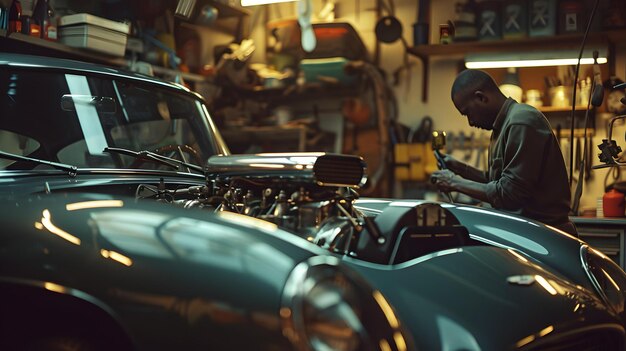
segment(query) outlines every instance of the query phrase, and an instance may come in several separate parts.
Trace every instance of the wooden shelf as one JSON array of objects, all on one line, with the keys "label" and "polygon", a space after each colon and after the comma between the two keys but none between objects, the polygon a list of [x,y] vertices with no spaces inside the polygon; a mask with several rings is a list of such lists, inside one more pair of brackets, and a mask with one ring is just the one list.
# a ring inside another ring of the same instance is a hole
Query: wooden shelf
[{"label": "wooden shelf", "polygon": [[[567,107],[547,106],[543,106],[538,108],[538,110],[545,113],[548,112],[571,112],[572,110],[571,106]],[[575,107],[575,111],[586,111],[586,106],[579,105]]]},{"label": "wooden shelf", "polygon": [[229,5],[225,3],[219,1],[213,0],[208,0],[206,1],[202,1],[197,5],[200,9],[202,5],[211,5],[215,7],[218,11],[218,18],[238,17],[242,17],[250,15],[250,13],[248,10],[241,7]]},{"label": "wooden shelf", "polygon": [[74,59],[113,66],[121,67],[126,65],[126,60],[122,57],[115,56],[80,48],[71,47],[57,41],[50,41],[20,33],[11,33],[7,35],[6,30],[0,30],[0,42],[4,52],[11,52],[40,55],[44,55],[53,57]]},{"label": "wooden shelf", "polygon": [[[422,45],[411,47],[407,47],[407,52],[419,58],[423,64],[423,91],[422,100],[427,101],[429,67],[430,57],[436,57],[457,58],[469,53],[492,53],[516,51],[526,51],[526,52],[558,49],[556,50],[571,49],[580,50],[580,46],[583,38],[583,34],[572,34],[570,35],[561,35],[541,37],[524,38],[507,40],[458,42],[449,44],[442,44]],[[610,48],[612,43],[621,42],[626,35],[626,29],[589,33],[585,47],[592,48],[592,45],[606,45]]]},{"label": "wooden shelf", "polygon": [[[192,19],[188,21],[180,21],[181,25],[189,28],[200,27],[213,29],[222,33],[234,36],[237,43],[244,39],[243,34],[244,18],[250,15],[250,11],[239,6],[229,5],[218,0],[200,0],[196,6]],[[195,22],[201,12],[203,7],[208,5],[217,8],[217,18],[211,25],[200,24]]]},{"label": "wooden shelf", "polygon": [[[579,49],[583,38],[581,34],[573,35],[560,35],[554,36],[525,38],[505,40],[489,41],[481,41],[459,42],[448,44],[438,44],[417,46],[407,48],[408,52],[421,58],[425,57],[438,56],[463,55],[467,53],[499,52],[518,51],[532,51],[548,49]],[[626,35],[626,30],[616,30],[614,31],[590,33],[587,39],[586,48],[593,44],[607,44],[618,40],[622,40]]]},{"label": "wooden shelf", "polygon": [[[81,48],[72,47],[56,41],[50,41],[19,33],[11,33],[7,36],[6,30],[0,30],[0,47],[2,47],[4,52],[12,52],[26,54],[42,55],[59,58],[71,59],[106,65],[118,68],[128,68],[130,64],[129,60],[123,57],[114,56],[99,52]],[[206,77],[196,74],[179,71],[155,65],[151,65],[155,73],[160,76],[173,76],[180,75],[186,80],[194,82],[206,81]]]}]

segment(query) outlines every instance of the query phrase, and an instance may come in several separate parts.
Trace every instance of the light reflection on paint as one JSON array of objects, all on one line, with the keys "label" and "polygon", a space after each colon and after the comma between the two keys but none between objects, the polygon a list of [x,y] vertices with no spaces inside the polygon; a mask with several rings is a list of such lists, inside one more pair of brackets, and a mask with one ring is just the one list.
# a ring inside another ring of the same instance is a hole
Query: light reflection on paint
[{"label": "light reflection on paint", "polygon": [[528,262],[528,260],[520,254],[516,252],[517,251],[511,249],[507,249],[507,251],[508,251],[516,257],[521,261],[526,262]]},{"label": "light reflection on paint", "polygon": [[398,328],[399,323],[391,307],[382,294],[379,291],[375,290],[373,292],[373,296],[381,308],[386,317],[389,322],[390,326],[394,328]]},{"label": "light reflection on paint", "polygon": [[535,275],[535,278],[538,283],[549,293],[554,296],[555,295],[557,295],[557,291],[545,278],[540,275]]},{"label": "light reflection on paint", "polygon": [[50,291],[61,293],[65,293],[66,291],[67,290],[63,287],[57,284],[49,282],[45,282],[44,284],[44,288]]},{"label": "light reflection on paint", "polygon": [[66,205],[66,210],[69,211],[80,210],[84,209],[97,208],[124,207],[124,202],[120,200],[96,200],[94,201],[90,201],[71,203]]},{"label": "light reflection on paint", "polygon": [[550,252],[546,248],[538,243],[523,236],[503,229],[491,226],[485,225],[475,225],[475,227],[479,229],[488,233],[507,240],[508,241],[515,243],[524,248],[532,251],[539,254],[546,255]]},{"label": "light reflection on paint", "polygon": [[545,328],[541,331],[538,333],[539,337],[542,337],[550,333],[554,330],[554,327],[552,325]]},{"label": "light reflection on paint", "polygon": [[41,223],[49,232],[58,236],[62,238],[67,241],[76,245],[81,245],[81,240],[75,236],[68,233],[52,224],[51,215],[48,209],[45,209],[42,214]]},{"label": "light reflection on paint", "polygon": [[458,207],[459,210],[469,211],[474,212],[501,217],[525,223],[538,227],[540,227],[541,226],[537,224],[529,221],[525,219],[502,213],[478,208],[468,207]]},{"label": "light reflection on paint", "polygon": [[601,269],[604,274],[615,288],[616,289],[619,291],[620,291],[620,287],[618,285],[608,273],[603,269]]},{"label": "light reflection on paint", "polygon": [[359,204],[377,203],[390,203],[393,201],[388,200],[370,199],[360,199],[356,201]]},{"label": "light reflection on paint", "polygon": [[406,351],[407,349],[406,342],[401,332],[397,331],[393,335],[398,351]]},{"label": "light reflection on paint", "polygon": [[564,295],[568,292],[556,281],[551,279],[546,281],[556,290],[557,294],[562,295]]},{"label": "light reflection on paint", "polygon": [[381,339],[379,342],[379,346],[381,351],[391,351],[391,348],[389,344],[386,339]]},{"label": "light reflection on paint", "polygon": [[225,219],[247,227],[266,231],[275,232],[279,228],[276,224],[255,218],[226,211],[216,212],[219,216]]},{"label": "light reflection on paint", "polygon": [[121,254],[117,252],[103,249],[101,249],[100,253],[104,258],[108,258],[120,263],[126,266],[131,266],[132,264],[132,260],[128,257]]},{"label": "light reflection on paint", "polygon": [[570,234],[564,231],[554,227],[546,224],[545,226],[550,229],[554,231],[559,234],[575,239],[577,239],[577,238]]},{"label": "light reflection on paint", "polygon": [[581,305],[580,303],[577,303],[573,311],[574,312],[576,312],[580,309]]},{"label": "light reflection on paint", "polygon": [[[264,156],[283,157],[292,157],[295,155],[292,153],[258,153],[257,156]],[[297,152],[298,156],[303,157],[301,156],[308,157],[317,157],[325,155],[325,153],[321,152]]]},{"label": "light reflection on paint", "polygon": [[250,167],[263,168],[273,168],[280,169],[285,168],[285,165],[279,164],[271,164],[255,163],[253,164],[249,164]]},{"label": "light reflection on paint", "polygon": [[516,347],[519,348],[520,348],[530,343],[535,340],[535,336],[533,334],[522,339],[516,343]]},{"label": "light reflection on paint", "polygon": [[422,201],[395,201],[391,203],[388,205],[391,207],[414,207],[419,205],[424,202]]}]

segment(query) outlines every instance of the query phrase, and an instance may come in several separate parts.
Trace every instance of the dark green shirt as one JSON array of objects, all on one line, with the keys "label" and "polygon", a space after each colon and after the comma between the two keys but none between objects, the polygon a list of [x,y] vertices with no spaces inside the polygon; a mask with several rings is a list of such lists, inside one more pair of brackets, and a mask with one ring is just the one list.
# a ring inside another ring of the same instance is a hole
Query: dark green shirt
[{"label": "dark green shirt", "polygon": [[518,103],[509,97],[502,107],[494,123],[490,142],[487,193],[490,204],[495,208],[511,212],[552,225],[567,223],[570,209],[570,189],[564,160],[557,140],[546,117],[532,106]]}]

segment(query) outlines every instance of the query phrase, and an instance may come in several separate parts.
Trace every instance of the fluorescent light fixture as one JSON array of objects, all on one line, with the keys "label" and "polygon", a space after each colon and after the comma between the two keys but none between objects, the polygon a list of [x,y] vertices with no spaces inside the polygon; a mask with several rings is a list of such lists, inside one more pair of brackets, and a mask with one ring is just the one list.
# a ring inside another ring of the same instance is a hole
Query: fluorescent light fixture
[{"label": "fluorescent light fixture", "polygon": [[[574,51],[544,51],[542,52],[494,53],[488,53],[468,54],[465,59],[465,67],[471,69],[499,68],[518,67],[532,67],[553,66],[576,65],[578,61],[578,52]],[[586,49],[580,61],[582,65],[593,64],[593,60],[592,51]],[[597,50],[599,51],[598,64],[605,64],[608,62],[607,57],[607,48]]]},{"label": "fluorescent light fixture", "polygon": [[241,0],[241,6],[252,6],[270,4],[275,3],[279,3],[288,2],[299,1],[297,0]]}]

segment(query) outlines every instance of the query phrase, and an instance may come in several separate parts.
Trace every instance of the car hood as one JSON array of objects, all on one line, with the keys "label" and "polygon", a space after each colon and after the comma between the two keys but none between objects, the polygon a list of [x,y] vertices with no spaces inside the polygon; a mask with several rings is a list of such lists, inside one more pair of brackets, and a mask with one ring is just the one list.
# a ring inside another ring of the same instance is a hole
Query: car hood
[{"label": "car hood", "polygon": [[[586,287],[593,289],[582,266],[580,255],[580,249],[584,242],[566,233],[536,221],[502,211],[461,204],[439,203],[439,205],[455,217],[468,231],[471,238],[489,245],[505,248],[513,248],[538,261],[551,267],[568,279]],[[402,207],[411,208],[432,201],[416,200],[397,200],[364,198],[357,201],[356,206],[371,216],[384,216],[392,207]]]},{"label": "car hood", "polygon": [[[220,306],[222,312],[240,317],[250,313],[276,314],[280,306],[280,298],[286,278],[296,264],[311,256],[325,252],[316,246],[278,229],[272,224],[231,213],[217,215],[199,210],[182,209],[169,205],[94,194],[75,195],[46,195],[0,204],[0,280],[16,279],[72,288],[109,304],[139,303],[183,314],[176,302],[194,300],[210,314],[211,306]],[[249,291],[254,291],[256,298],[250,300]],[[237,310],[229,310],[228,306],[237,306]]]},{"label": "car hood", "polygon": [[371,281],[375,287],[381,290],[398,311],[399,316],[407,325],[415,338],[418,349],[431,350],[461,349],[468,350],[504,350],[543,343],[572,342],[572,335],[596,326],[604,326],[620,335],[624,332],[617,317],[590,291],[560,278],[531,262],[513,250],[486,246],[471,246],[441,251],[396,265],[381,265],[350,258],[344,260]]}]

